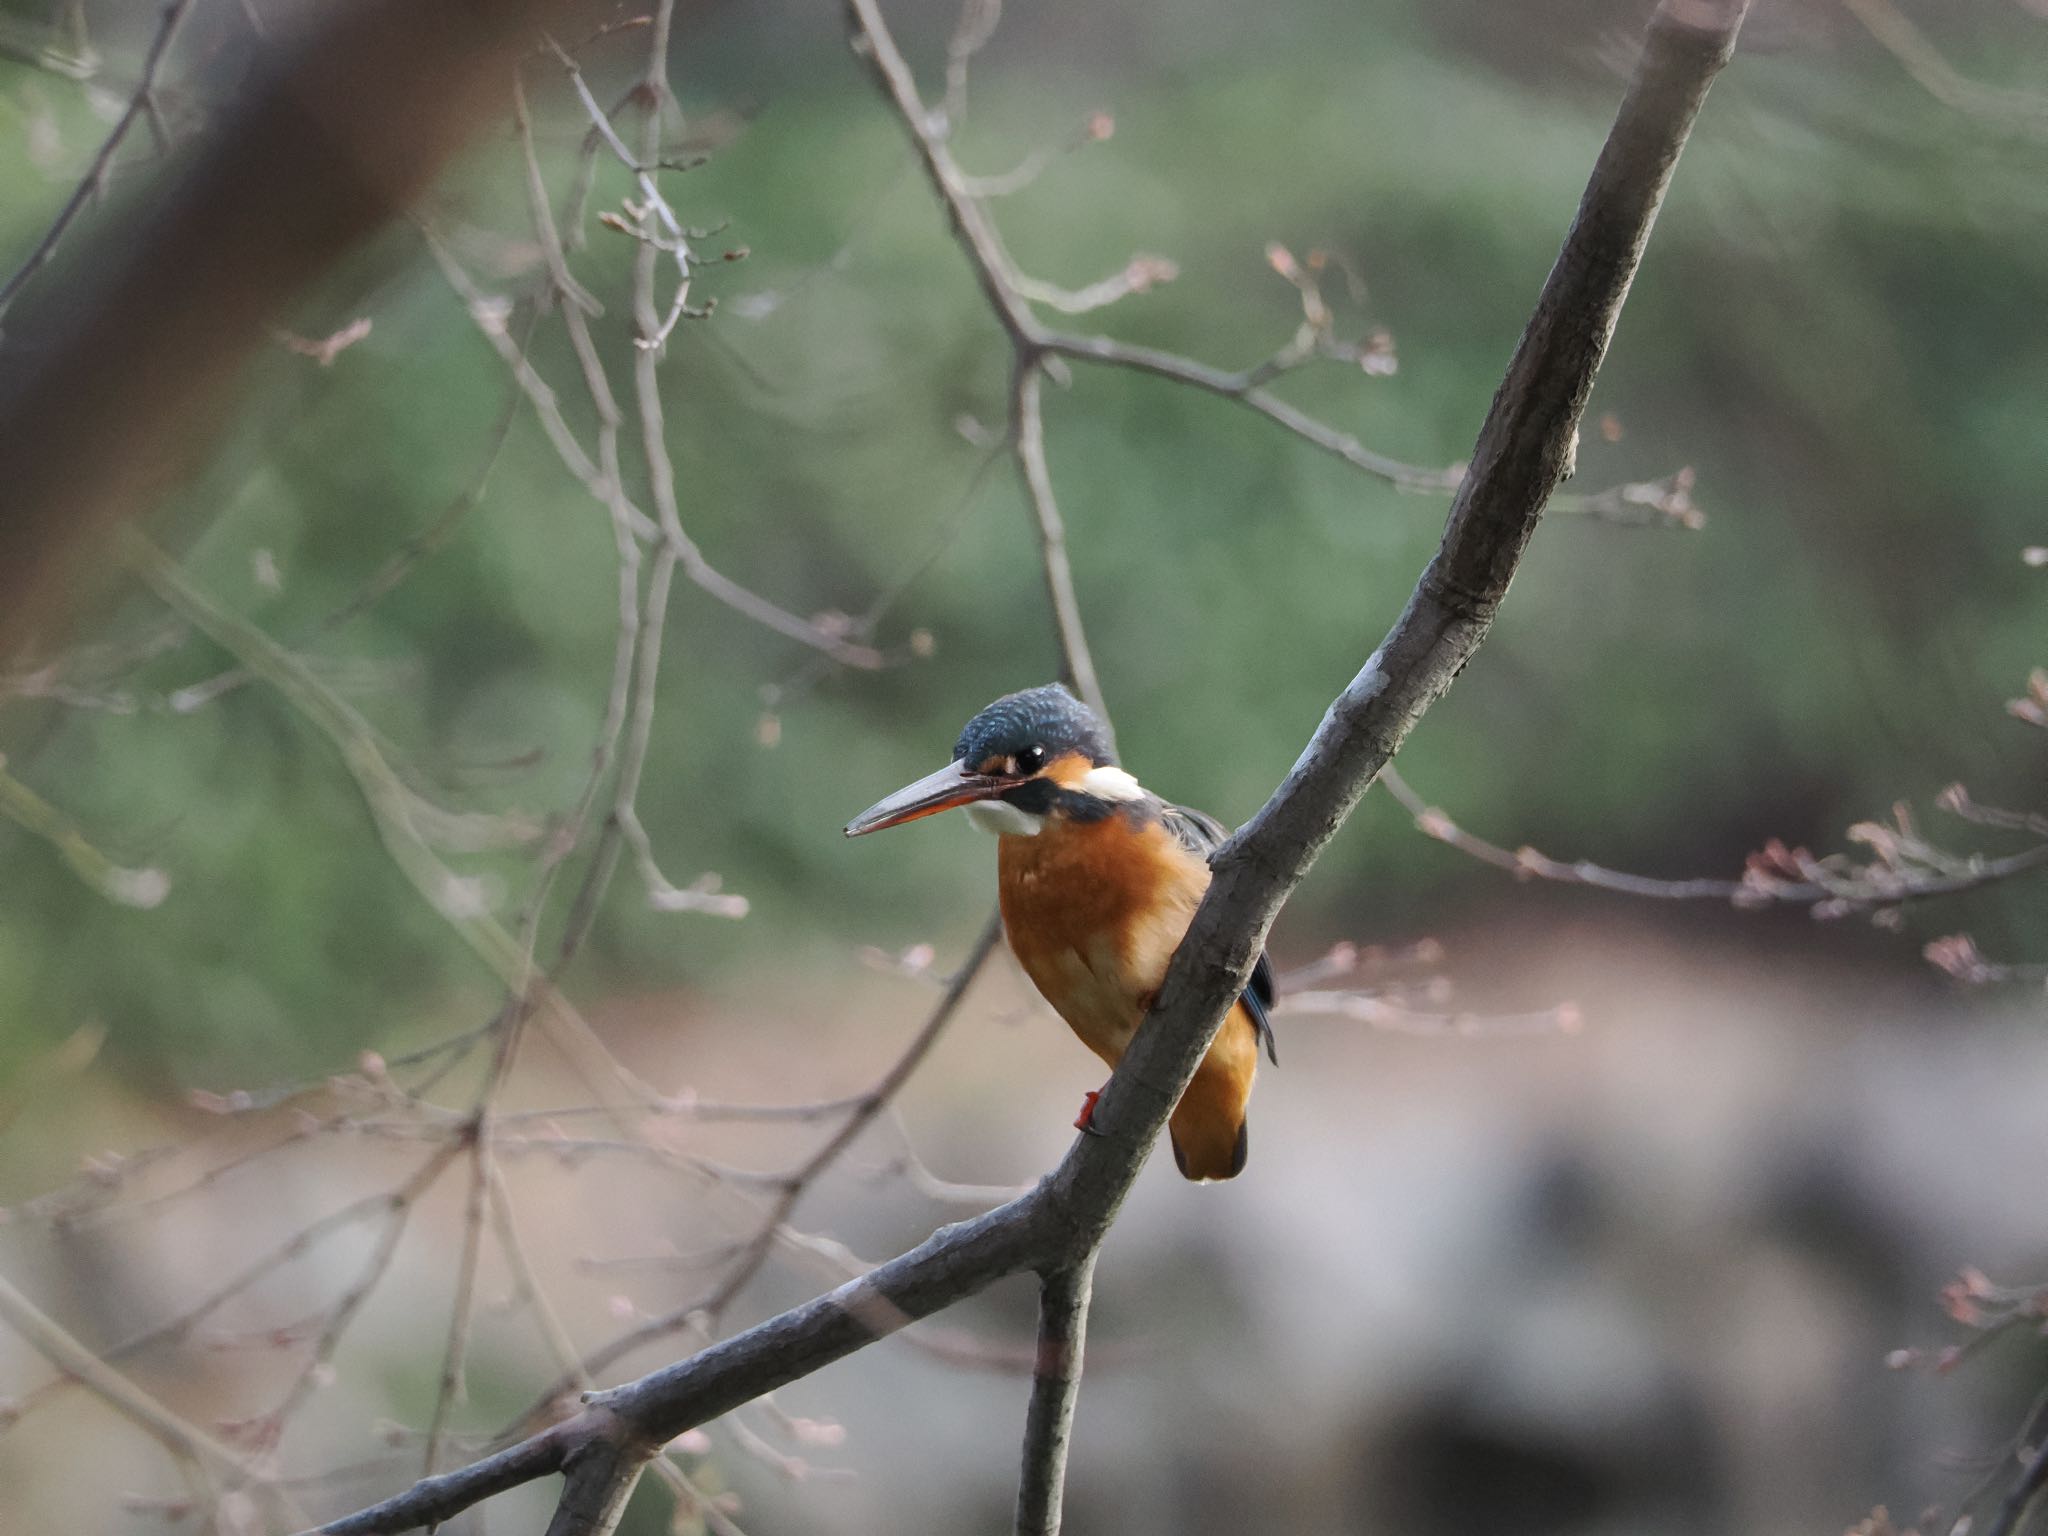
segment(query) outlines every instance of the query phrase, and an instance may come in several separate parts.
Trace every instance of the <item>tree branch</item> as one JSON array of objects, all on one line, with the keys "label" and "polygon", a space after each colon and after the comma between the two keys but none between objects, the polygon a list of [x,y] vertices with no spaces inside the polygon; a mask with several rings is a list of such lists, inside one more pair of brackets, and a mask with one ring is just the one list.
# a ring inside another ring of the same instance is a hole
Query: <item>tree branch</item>
[{"label": "tree branch", "polygon": [[0,318],[35,274],[53,258],[59,243],[86,207],[104,194],[118,150],[137,121],[155,113],[155,90],[163,64],[182,25],[192,7],[193,0],[172,0],[163,7],[156,32],[144,60],[140,81],[79,182],[32,252],[0,287]]},{"label": "tree branch", "polygon": [[[1071,334],[1049,329],[1034,314],[1030,300],[1044,290],[1018,270],[984,201],[992,193],[958,164],[944,137],[958,124],[925,105],[908,65],[879,12],[879,0],[848,0],[855,52],[865,59],[911,137],[913,146],[994,315],[1008,337],[1019,369],[1056,357],[1144,373],[1236,401],[1307,442],[1404,492],[1447,494],[1456,490],[1469,472],[1468,466],[1429,467],[1409,464],[1366,448],[1353,436],[1314,417],[1262,387],[1273,371],[1267,366],[1232,372],[1172,353],[1101,336]],[[1665,480],[1619,485],[1594,494],[1553,496],[1551,508],[1629,524],[1664,523],[1695,528],[1702,519],[1690,497],[1691,475],[1683,470]],[[1010,417],[1011,441],[1021,454],[1021,403],[1013,386]],[[1039,503],[1029,466],[1021,460],[1036,507]]]},{"label": "tree branch", "polygon": [[[598,1439],[639,1454],[1026,1268],[1065,1278],[1052,1296],[1054,1319],[1072,1316],[1087,1296],[1082,1277],[1228,1007],[1242,990],[1274,915],[1427,707],[1446,690],[1485,636],[1548,497],[1567,471],[1580,416],[1674,166],[1711,81],[1730,55],[1748,0],[1664,0],[1651,24],[1644,52],[1560,254],[1481,430],[1471,472],[1459,487],[1440,548],[1386,639],[1337,699],[1291,773],[1261,811],[1217,855],[1214,878],[1152,1008],[1097,1106],[1096,1135],[1079,1137],[1055,1172],[1028,1194],[973,1220],[940,1229],[915,1249],[834,1291],[625,1386],[588,1395],[583,1412],[470,1470],[430,1482],[323,1528],[336,1536],[372,1536],[447,1518],[491,1492],[563,1466],[562,1448]],[[1071,1400],[1072,1359],[1038,1377],[1031,1417],[1032,1466],[1053,1470]],[[1019,1508],[1047,1532],[1058,1514],[1044,1476],[1032,1473]],[[850,0],[857,20],[873,19],[873,0]]]},{"label": "tree branch", "polygon": [[1081,1378],[1095,1255],[1091,1252],[1070,1268],[1049,1272],[1041,1284],[1040,1319],[1031,1398],[1028,1406],[1015,1523],[1017,1536],[1057,1536],[1061,1523],[1066,1461]]},{"label": "tree branch", "polygon": [[[641,1347],[679,1331],[700,1314],[722,1312],[758,1271],[801,1198],[894,1099],[947,1028],[993,952],[1001,932],[999,915],[992,912],[982,931],[921,1027],[894,1062],[870,1088],[847,1104],[848,1118],[783,1184],[731,1268],[710,1295],[651,1318],[579,1360],[576,1373],[587,1380]],[[539,1400],[542,1408],[568,1391],[573,1382],[566,1376],[557,1380]]]},{"label": "tree branch", "polygon": [[2021,1474],[2006,1492],[1992,1518],[1985,1528],[1984,1536],[2014,1536],[2029,1509],[2048,1486],[2048,1439],[2027,1455]]},{"label": "tree branch", "polygon": [[1013,448],[1035,519],[1042,564],[1061,651],[1063,678],[1102,720],[1114,746],[1114,730],[1085,634],[1066,547],[1064,523],[1058,510],[1047,461],[1041,403],[1042,373],[1038,365],[1021,354],[1014,363],[1010,413]]},{"label": "tree branch", "polygon": [[243,1456],[169,1410],[65,1331],[4,1278],[0,1276],[0,1318],[64,1376],[85,1386],[116,1412],[130,1420],[176,1457],[204,1463],[211,1472],[227,1475],[236,1484],[261,1484],[262,1478]]},{"label": "tree branch", "polygon": [[554,1515],[547,1528],[547,1536],[607,1536],[616,1526],[654,1449],[642,1446],[629,1435],[590,1434],[563,1459],[564,1488]]},{"label": "tree branch", "polygon": [[[2048,868],[2048,842],[1999,858],[1945,853],[1916,834],[1904,806],[1897,807],[1893,825],[1865,821],[1849,828],[1849,839],[1871,847],[1874,856],[1860,863],[1843,854],[1817,857],[1804,849],[1789,849],[1775,839],[1750,856],[1741,878],[1657,878],[1614,869],[1585,860],[1561,861],[1525,844],[1513,849],[1470,833],[1439,807],[1433,806],[1389,766],[1380,778],[1392,795],[1414,818],[1419,831],[1472,859],[1520,878],[1595,888],[1638,898],[1674,901],[1722,900],[1743,909],[1789,906],[1809,907],[1820,918],[1873,909],[1881,914],[1908,902],[1956,895]],[[1956,785],[1938,803],[1966,817],[2017,830],[2035,830],[2024,815],[1974,812]]]}]

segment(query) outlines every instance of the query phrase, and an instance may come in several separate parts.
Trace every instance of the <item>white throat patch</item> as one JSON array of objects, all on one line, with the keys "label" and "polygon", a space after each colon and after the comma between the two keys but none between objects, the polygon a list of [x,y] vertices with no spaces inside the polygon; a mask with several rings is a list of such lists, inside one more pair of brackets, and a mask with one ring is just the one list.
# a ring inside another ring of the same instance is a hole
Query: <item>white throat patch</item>
[{"label": "white throat patch", "polygon": [[1083,776],[1076,787],[1082,792],[1100,799],[1116,801],[1131,801],[1143,798],[1146,792],[1135,778],[1122,768],[1112,765],[1096,766]]},{"label": "white throat patch", "polygon": [[993,835],[1032,836],[1038,834],[1043,828],[1045,818],[1018,808],[998,798],[970,803],[965,809],[968,819],[979,829]]}]

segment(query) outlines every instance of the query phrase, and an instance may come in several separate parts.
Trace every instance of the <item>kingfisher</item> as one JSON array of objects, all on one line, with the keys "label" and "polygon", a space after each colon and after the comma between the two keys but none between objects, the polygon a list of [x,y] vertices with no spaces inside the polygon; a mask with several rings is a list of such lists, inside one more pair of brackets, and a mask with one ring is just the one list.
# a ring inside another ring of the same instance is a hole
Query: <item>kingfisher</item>
[{"label": "kingfisher", "polygon": [[[884,798],[844,827],[852,838],[963,806],[972,823],[997,837],[998,886],[1004,931],[1015,956],[1038,990],[1087,1047],[1114,1069],[1146,1014],[1210,881],[1209,859],[1228,834],[1214,818],[1153,795],[1117,762],[1101,719],[1062,686],[1053,684],[1005,695],[983,709],[962,729],[950,764]],[[1168,1122],[1172,1148],[1181,1174],[1195,1181],[1231,1179],[1244,1168],[1248,1147],[1246,1113],[1261,1045],[1277,1066],[1270,1018],[1277,994],[1271,965],[1262,952],[1245,991],[1233,1007]],[[1075,1127],[1089,1131],[1098,1092],[1090,1092]]]}]

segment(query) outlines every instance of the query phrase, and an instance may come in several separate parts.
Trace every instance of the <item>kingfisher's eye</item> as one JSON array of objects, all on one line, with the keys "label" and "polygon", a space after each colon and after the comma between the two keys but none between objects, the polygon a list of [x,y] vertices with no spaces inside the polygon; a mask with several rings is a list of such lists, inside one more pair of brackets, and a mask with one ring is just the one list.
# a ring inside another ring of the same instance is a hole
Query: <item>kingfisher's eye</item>
[{"label": "kingfisher's eye", "polygon": [[1033,745],[1020,750],[1015,756],[1014,760],[1018,773],[1028,775],[1037,772],[1046,762],[1046,752],[1042,746]]}]

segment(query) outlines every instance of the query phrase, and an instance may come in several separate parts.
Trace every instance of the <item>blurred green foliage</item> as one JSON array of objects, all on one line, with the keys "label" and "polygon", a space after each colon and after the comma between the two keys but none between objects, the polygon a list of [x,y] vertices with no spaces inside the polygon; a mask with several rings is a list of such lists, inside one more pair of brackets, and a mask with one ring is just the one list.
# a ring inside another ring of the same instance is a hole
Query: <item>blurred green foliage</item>
[{"label": "blurred green foliage", "polygon": [[[1727,872],[1768,835],[1833,847],[1843,824],[1961,776],[1989,801],[2026,799],[2040,755],[2000,708],[2042,654],[2042,580],[2018,555],[2041,537],[2048,144],[1936,102],[1847,17],[1759,23],[1690,151],[1593,403],[1620,436],[1587,435],[1579,473],[1589,489],[1696,466],[1705,530],[1623,529],[1559,517],[1542,534],[1491,644],[1402,760],[1414,783],[1479,832],[1655,873]],[[665,379],[684,519],[716,567],[797,612],[858,612],[937,549],[881,626],[886,645],[929,631],[933,656],[876,675],[815,669],[805,651],[681,586],[671,618],[643,815],[673,879],[713,869],[754,904],[743,924],[651,912],[627,872],[574,982],[583,992],[684,986],[742,1008],[763,981],[841,972],[855,945],[962,940],[991,891],[987,851],[966,827],[941,823],[851,846],[837,832],[848,813],[942,760],[960,722],[991,695],[1050,677],[1057,665],[1027,511],[1005,465],[968,498],[980,457],[957,423],[1000,424],[1007,353],[894,123],[814,7],[721,10],[678,39],[676,83],[692,122],[738,126],[670,195],[745,259],[706,272],[719,313],[680,332]],[[1112,111],[1115,137],[1065,156],[996,213],[1025,268],[1079,286],[1150,250],[1180,263],[1180,280],[1077,323],[1236,367],[1274,350],[1300,318],[1297,296],[1265,263],[1267,242],[1339,252],[1365,279],[1362,303],[1326,284],[1351,331],[1387,326],[1400,348],[1392,378],[1324,364],[1281,390],[1380,451],[1439,465],[1465,453],[1611,115],[1634,6],[1299,0],[1249,19],[1226,7],[1016,9],[977,75],[962,156],[992,172]],[[616,628],[611,530],[521,407],[481,505],[405,585],[332,635],[313,627],[480,473],[509,382],[410,231],[392,231],[288,320],[316,338],[366,315],[375,328],[327,368],[281,349],[259,361],[232,429],[158,525],[204,588],[325,666],[428,795],[451,806],[557,814],[574,799],[595,741]],[[121,714],[16,699],[0,715],[9,767],[123,862],[161,865],[174,885],[153,911],[109,906],[40,841],[0,824],[0,1080],[88,1018],[135,1074],[165,1084],[260,1082],[483,1015],[492,983],[393,868],[332,748],[258,686],[179,715],[163,698],[226,664],[191,640],[118,681],[139,706]],[[1050,451],[1085,612],[1128,762],[1153,787],[1237,821],[1254,809],[1393,616],[1439,532],[1442,502],[1393,492],[1232,405],[1139,377],[1085,369],[1047,398]],[[1376,796],[1282,923],[1283,955],[1341,936],[1396,938],[1517,891],[1418,837]],[[0,64],[0,251],[30,246],[104,128],[84,93],[45,72]],[[515,151],[498,135],[440,193],[433,216],[492,292],[536,289]],[[2044,31],[2022,8],[1989,6],[1934,33],[1958,68],[1997,79]],[[610,306],[597,335],[624,386],[628,242],[592,224],[576,270]],[[565,189],[582,122],[560,82],[535,69],[536,113],[557,189]],[[543,315],[532,354],[583,432],[593,420],[558,323]],[[902,5],[896,23],[934,95],[946,7]],[[1987,949],[2037,927],[2040,896],[2015,890],[1984,919]],[[533,877],[527,854],[464,859],[513,907]],[[146,635],[164,616],[143,596],[101,619],[93,638]],[[628,32],[592,51],[593,74],[623,82],[637,44]],[[605,165],[593,209],[631,193]]]}]

